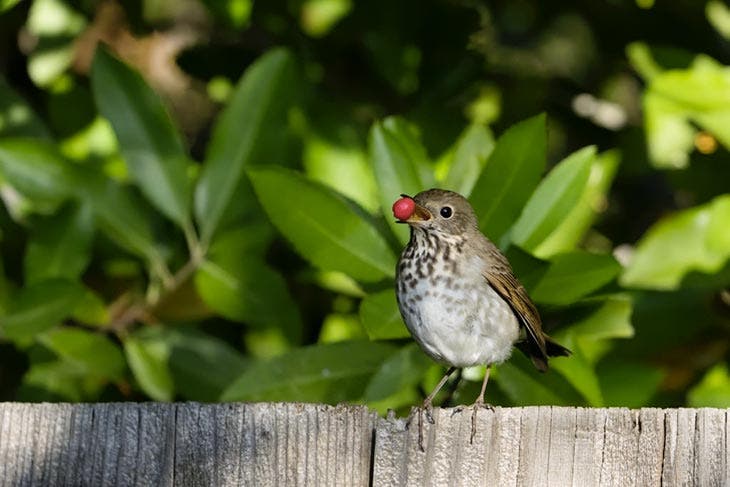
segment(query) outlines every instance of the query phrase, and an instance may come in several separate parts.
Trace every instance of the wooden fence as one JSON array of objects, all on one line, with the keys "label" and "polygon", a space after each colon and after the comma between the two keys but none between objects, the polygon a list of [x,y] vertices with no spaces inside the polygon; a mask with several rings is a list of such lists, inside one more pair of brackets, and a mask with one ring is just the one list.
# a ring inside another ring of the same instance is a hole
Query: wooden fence
[{"label": "wooden fence", "polygon": [[365,407],[285,403],[274,404],[118,403],[85,405],[0,403],[0,486],[226,486],[230,485],[383,486],[407,485],[570,486],[614,485],[619,486],[730,485],[730,462],[727,445],[728,411],[715,409],[595,409],[552,407],[499,408],[479,411],[476,438],[470,444],[471,410],[435,409],[433,425],[424,422],[424,453],[417,447],[417,428],[403,418],[381,418]]}]

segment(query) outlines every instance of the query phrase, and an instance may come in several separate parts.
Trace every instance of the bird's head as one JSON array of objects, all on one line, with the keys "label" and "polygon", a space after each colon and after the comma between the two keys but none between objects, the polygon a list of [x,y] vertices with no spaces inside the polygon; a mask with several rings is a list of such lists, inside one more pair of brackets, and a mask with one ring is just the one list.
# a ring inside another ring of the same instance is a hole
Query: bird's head
[{"label": "bird's head", "polygon": [[451,191],[439,189],[431,189],[418,193],[414,198],[404,195],[393,204],[393,212],[399,223],[405,223],[414,228],[419,228],[429,232],[433,232],[456,236],[478,228],[478,222],[475,214],[471,206],[465,198],[457,193]]}]

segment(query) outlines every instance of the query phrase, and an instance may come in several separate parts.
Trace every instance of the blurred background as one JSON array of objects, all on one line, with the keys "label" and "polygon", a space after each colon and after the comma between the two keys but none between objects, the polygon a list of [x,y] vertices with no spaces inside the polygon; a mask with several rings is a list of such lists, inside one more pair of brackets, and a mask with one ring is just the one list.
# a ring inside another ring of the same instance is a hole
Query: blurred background
[{"label": "blurred background", "polygon": [[[395,260],[408,236],[391,224],[390,204],[401,192],[412,193],[438,184],[470,194],[486,233],[503,248],[540,309],[548,332],[574,351],[573,358],[552,360],[553,370],[539,375],[519,352],[497,369],[486,399],[498,405],[561,404],[600,406],[730,406],[730,155],[730,8],[721,1],[595,0],[576,2],[442,0],[140,1],[0,0],[0,401],[270,400],[366,403],[382,412],[418,404],[444,372],[416,348],[399,319],[392,289]],[[484,370],[473,368],[438,397],[443,404],[472,403]]]}]

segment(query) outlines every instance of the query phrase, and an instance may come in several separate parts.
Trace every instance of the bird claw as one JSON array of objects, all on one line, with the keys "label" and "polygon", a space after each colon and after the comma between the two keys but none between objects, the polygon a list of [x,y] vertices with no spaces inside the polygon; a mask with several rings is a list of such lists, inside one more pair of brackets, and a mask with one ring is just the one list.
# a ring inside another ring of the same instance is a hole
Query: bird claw
[{"label": "bird claw", "polygon": [[457,406],[452,409],[451,417],[452,417],[457,414],[463,412],[464,408],[464,406]]},{"label": "bird claw", "polygon": [[483,408],[490,411],[494,411],[496,409],[491,404],[485,403],[482,401],[476,401],[473,406],[473,410],[471,420],[471,427],[470,444],[474,444],[473,443],[476,433],[477,411],[481,408]]}]

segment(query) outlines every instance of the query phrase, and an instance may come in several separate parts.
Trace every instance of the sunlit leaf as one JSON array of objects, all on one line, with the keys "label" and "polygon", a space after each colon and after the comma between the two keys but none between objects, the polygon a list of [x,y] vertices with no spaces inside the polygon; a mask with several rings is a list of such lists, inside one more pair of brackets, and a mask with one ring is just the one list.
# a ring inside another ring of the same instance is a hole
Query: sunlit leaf
[{"label": "sunlit leaf", "polygon": [[709,370],[698,384],[691,388],[688,394],[688,406],[697,408],[701,407],[726,408],[730,407],[730,376],[726,365],[724,363],[716,365]]},{"label": "sunlit leaf", "polygon": [[132,176],[146,197],[163,213],[181,226],[188,226],[191,192],[191,188],[187,173],[188,167],[187,156],[180,137],[172,123],[161,100],[138,73],[111,55],[103,48],[98,48],[92,64],[91,77],[95,101],[101,113],[111,122],[120,144],[120,148]]},{"label": "sunlit leaf", "polygon": [[631,287],[669,290],[678,288],[684,276],[691,271],[713,273],[722,268],[730,257],[730,195],[722,195],[703,205],[677,212],[664,218],[650,228],[638,243],[634,254],[620,280],[623,285]]},{"label": "sunlit leaf", "polygon": [[538,184],[545,167],[547,137],[544,113],[516,124],[511,127],[499,137],[493,150],[471,193],[470,200],[479,219],[480,230],[494,241],[500,243],[502,237],[521,213],[525,204]]},{"label": "sunlit leaf", "polygon": [[171,401],[174,397],[174,387],[173,378],[168,363],[171,352],[171,346],[163,340],[150,339],[144,335],[140,336],[133,335],[126,338],[123,343],[125,355],[130,368],[137,382],[145,393],[155,401]]},{"label": "sunlit leaf", "polygon": [[606,284],[619,274],[621,267],[611,255],[594,254],[582,251],[575,251],[570,253],[560,254],[551,259],[550,265],[543,277],[531,291],[531,297],[538,303],[562,305],[571,303],[599,288]]},{"label": "sunlit leaf", "polygon": [[58,279],[54,279],[36,283],[25,287],[20,290],[11,303],[7,315],[0,318],[0,333],[11,340],[26,341],[38,334],[55,326],[71,315],[74,309],[82,300],[86,291],[80,284],[70,281]]},{"label": "sunlit leaf", "polygon": [[620,153],[616,150],[611,150],[598,155],[591,166],[590,174],[583,193],[573,208],[564,218],[554,231],[532,250],[534,255],[543,258],[548,258],[556,254],[572,250],[582,240],[598,214],[607,207],[607,194],[616,173],[620,159]]},{"label": "sunlit leaf", "polygon": [[563,222],[566,217],[574,208],[584,191],[590,174],[591,166],[595,157],[595,147],[591,146],[582,149],[570,155],[553,168],[547,176],[539,185],[526,204],[519,218],[512,228],[511,235],[512,241],[528,251],[533,250],[541,243]]},{"label": "sunlit leaf", "polygon": [[[546,374],[541,374],[534,369],[520,353],[515,353],[509,362],[499,365],[493,373],[493,379],[508,398],[516,404],[525,405],[567,405],[575,403],[575,393],[571,391],[569,387],[562,378],[553,372]],[[487,389],[487,402],[490,393]]]},{"label": "sunlit leaf", "polygon": [[78,328],[59,328],[47,332],[39,337],[43,344],[64,359],[81,367],[87,375],[113,380],[117,380],[121,378],[125,368],[125,362],[121,351],[117,345],[104,335]]},{"label": "sunlit leaf", "polygon": [[394,289],[389,289],[382,291],[367,295],[362,301],[360,307],[360,317],[370,339],[375,340],[393,339],[409,337],[410,335],[402,319],[398,307]]},{"label": "sunlit leaf", "polygon": [[261,204],[275,226],[293,245],[302,256],[322,269],[343,271],[358,280],[373,281],[395,275],[395,257],[384,238],[370,222],[348,202],[331,190],[308,180],[293,171],[272,167],[251,169],[249,174]]},{"label": "sunlit leaf", "polygon": [[593,407],[602,407],[604,404],[603,396],[601,391],[598,377],[595,372],[594,367],[584,355],[579,342],[568,339],[560,343],[570,349],[572,353],[569,358],[555,358],[550,360],[550,368],[558,372],[579,392],[583,395],[589,405]]},{"label": "sunlit leaf", "polygon": [[382,343],[370,342],[341,342],[337,343],[312,346],[294,350],[286,354],[273,359],[256,363],[250,367],[222,394],[221,401],[290,401],[335,403],[361,399],[370,377],[395,350],[393,346]]},{"label": "sunlit leaf", "polygon": [[414,387],[420,382],[425,372],[433,363],[414,342],[407,345],[384,361],[370,381],[365,391],[365,400],[369,402],[384,399],[402,390]]},{"label": "sunlit leaf", "polygon": [[379,199],[382,213],[394,232],[403,243],[407,242],[409,237],[408,229],[396,223],[391,210],[392,204],[403,194],[413,196],[417,193],[433,186],[433,177],[429,166],[428,157],[413,127],[404,120],[399,118],[389,118],[381,122],[376,122],[372,127],[369,138],[369,153],[379,191]]},{"label": "sunlit leaf", "polygon": [[26,283],[36,282],[51,278],[60,278],[75,279],[79,277],[86,267],[91,257],[91,245],[94,228],[93,214],[90,206],[83,204],[66,205],[54,216],[45,218],[36,224],[28,245],[24,261]]},{"label": "sunlit leaf", "polygon": [[471,124],[462,134],[456,143],[448,173],[441,186],[445,189],[451,190],[461,194],[465,197],[469,196],[485,164],[495,145],[494,137],[488,128],[480,124]]},{"label": "sunlit leaf", "polygon": [[203,239],[208,242],[218,228],[241,180],[244,176],[244,168],[255,162],[261,148],[263,139],[270,138],[281,129],[270,124],[278,117],[283,116],[288,108],[289,98],[286,94],[291,88],[293,62],[290,54],[281,48],[269,52],[256,61],[246,72],[239,82],[229,103],[218,119],[209,144],[205,162],[195,192],[195,212]]}]

